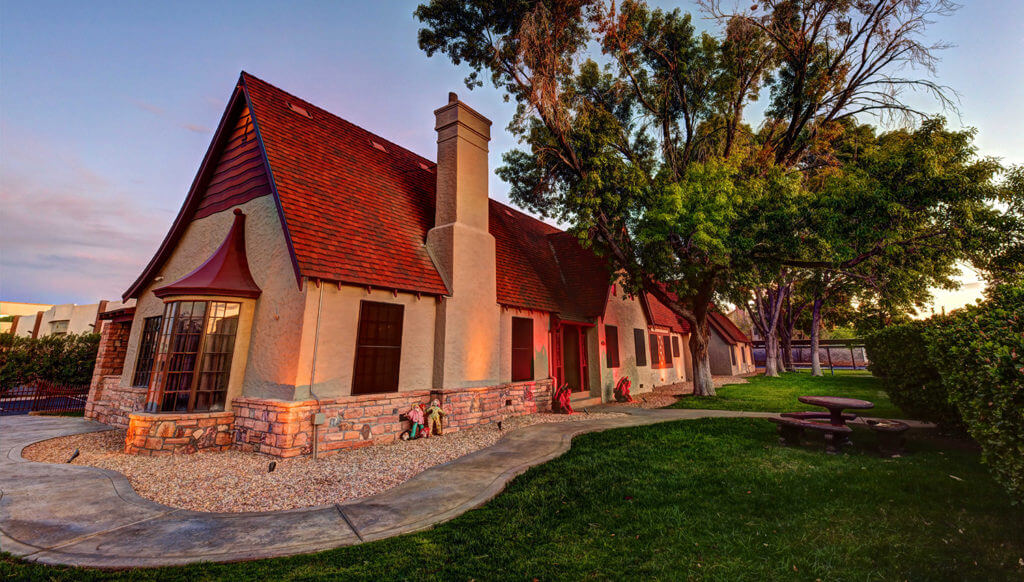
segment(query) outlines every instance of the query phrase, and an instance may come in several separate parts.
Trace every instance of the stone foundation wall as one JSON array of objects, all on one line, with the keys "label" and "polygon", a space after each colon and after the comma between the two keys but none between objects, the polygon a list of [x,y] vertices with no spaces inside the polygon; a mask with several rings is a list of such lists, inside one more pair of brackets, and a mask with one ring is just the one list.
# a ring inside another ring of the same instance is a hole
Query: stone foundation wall
[{"label": "stone foundation wall", "polygon": [[147,387],[120,387],[121,375],[115,375],[98,378],[94,377],[89,396],[85,409],[85,417],[106,424],[120,428],[128,428],[130,414],[144,409]]},{"label": "stone foundation wall", "polygon": [[438,399],[446,413],[444,429],[451,432],[515,416],[550,410],[552,380],[543,380],[478,388],[412,391],[394,393],[353,396],[325,400],[287,401],[268,399],[240,398],[233,401],[232,406],[235,414],[234,445],[236,449],[283,457],[291,457],[311,454],[314,430],[313,415],[322,411],[326,418],[324,424],[315,427],[319,454],[332,454],[342,449],[395,442],[410,425],[398,417],[420,403],[428,404],[433,397]]},{"label": "stone foundation wall", "polygon": [[125,447],[125,454],[156,455],[185,454],[206,451],[223,451],[232,447],[232,432],[235,416],[234,412],[181,413],[164,413],[156,414],[133,412],[129,416]]},{"label": "stone foundation wall", "polygon": [[101,336],[85,411],[86,418],[123,428],[128,426],[127,413],[143,409],[146,388],[120,388],[120,381],[123,371],[131,322],[101,321]]}]

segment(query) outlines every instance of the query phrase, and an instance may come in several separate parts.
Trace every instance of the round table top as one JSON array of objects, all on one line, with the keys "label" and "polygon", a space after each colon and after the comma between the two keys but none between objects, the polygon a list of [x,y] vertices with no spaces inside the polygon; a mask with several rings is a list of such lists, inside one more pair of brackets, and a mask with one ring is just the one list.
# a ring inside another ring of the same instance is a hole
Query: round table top
[{"label": "round table top", "polygon": [[797,399],[803,403],[824,407],[830,409],[868,409],[873,408],[874,404],[869,401],[857,399],[839,397],[821,396],[801,396]]}]

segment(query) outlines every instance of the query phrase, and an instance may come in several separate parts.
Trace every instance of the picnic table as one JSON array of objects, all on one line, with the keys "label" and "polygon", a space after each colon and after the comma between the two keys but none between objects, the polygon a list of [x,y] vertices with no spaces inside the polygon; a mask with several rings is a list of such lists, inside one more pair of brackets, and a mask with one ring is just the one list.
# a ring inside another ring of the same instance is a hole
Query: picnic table
[{"label": "picnic table", "polygon": [[837,426],[845,426],[847,420],[851,420],[855,419],[855,415],[844,415],[843,411],[848,409],[859,410],[863,410],[873,408],[873,403],[869,401],[857,399],[840,397],[820,396],[801,396],[797,399],[803,403],[826,408],[829,412],[829,416],[830,424]]},{"label": "picnic table", "polygon": [[[807,429],[822,433],[825,437],[826,451],[831,454],[836,454],[844,446],[849,444],[849,434],[853,431],[845,423],[856,419],[856,415],[842,412],[848,409],[860,410],[873,408],[873,403],[863,400],[849,398],[820,396],[800,396],[798,400],[803,403],[827,408],[828,412],[799,412],[783,413],[777,418],[769,419],[779,425],[780,444],[787,445],[799,444],[803,431]],[[830,422],[819,422],[826,420]]]}]

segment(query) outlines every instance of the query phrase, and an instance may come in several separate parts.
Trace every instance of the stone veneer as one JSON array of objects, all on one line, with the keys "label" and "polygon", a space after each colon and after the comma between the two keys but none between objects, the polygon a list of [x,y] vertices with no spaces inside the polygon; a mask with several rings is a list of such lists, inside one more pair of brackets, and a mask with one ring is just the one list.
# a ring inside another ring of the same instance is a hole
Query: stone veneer
[{"label": "stone veneer", "polygon": [[84,416],[90,419],[121,428],[128,427],[128,413],[143,409],[146,393],[146,387],[121,387],[121,381],[131,324],[131,320],[123,321],[101,321],[101,337],[87,401]]},{"label": "stone veneer", "polygon": [[121,375],[115,376],[104,376],[98,379],[94,377],[89,396],[85,409],[85,417],[106,424],[120,428],[127,428],[129,424],[129,414],[144,409],[147,387],[121,387]]},{"label": "stone veneer", "polygon": [[322,400],[288,401],[271,399],[237,398],[232,403],[235,416],[234,447],[240,450],[257,452],[282,457],[291,457],[311,454],[314,432],[313,417],[318,411],[325,414],[327,422],[315,428],[319,454],[331,454],[343,449],[395,442],[409,425],[398,417],[419,403],[428,404],[434,398],[438,399],[446,413],[444,430],[453,432],[509,417],[550,410],[552,379],[487,387],[397,392],[393,393],[352,396]]},{"label": "stone veneer", "polygon": [[130,421],[126,437],[125,453],[145,455],[168,455],[178,453],[192,453],[204,451],[222,451],[232,448],[232,427],[235,416],[232,411],[220,412],[188,413],[164,413],[156,414],[137,412],[129,414]]}]

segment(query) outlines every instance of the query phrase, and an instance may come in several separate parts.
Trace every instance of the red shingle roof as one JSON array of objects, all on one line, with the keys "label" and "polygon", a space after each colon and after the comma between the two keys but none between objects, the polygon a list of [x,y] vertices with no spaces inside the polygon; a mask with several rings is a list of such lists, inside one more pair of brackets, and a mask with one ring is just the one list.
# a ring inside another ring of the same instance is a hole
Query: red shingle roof
[{"label": "red shingle roof", "polygon": [[[425,248],[425,233],[433,226],[435,178],[434,163],[244,72],[241,79],[262,142],[301,275],[347,283],[446,295],[447,289]],[[291,106],[302,107],[308,116],[296,112]],[[386,151],[374,147],[374,142],[382,145]]]},{"label": "red shingle roof", "polygon": [[690,326],[688,322],[680,318],[665,305],[657,299],[654,295],[647,293],[647,301],[649,308],[652,321],[651,324],[657,326],[670,328],[674,332],[684,334],[690,333]]},{"label": "red shingle roof", "polygon": [[[218,139],[239,106],[236,100],[243,99],[256,126],[298,276],[343,283],[439,295],[449,293],[425,248],[426,233],[434,225],[436,181],[435,163],[244,72],[188,198],[156,256],[124,296],[134,298],[162,266],[192,218],[206,178],[203,169],[216,161]],[[489,218],[491,234],[495,237],[497,302],[505,305],[557,313],[565,319],[588,319],[602,315],[609,288],[608,272],[603,261],[587,250],[571,235],[491,199]]]},{"label": "red shingle roof", "polygon": [[750,343],[750,339],[726,316],[713,309],[708,312],[708,320],[711,327],[715,329],[724,340],[731,345],[743,343]]}]

